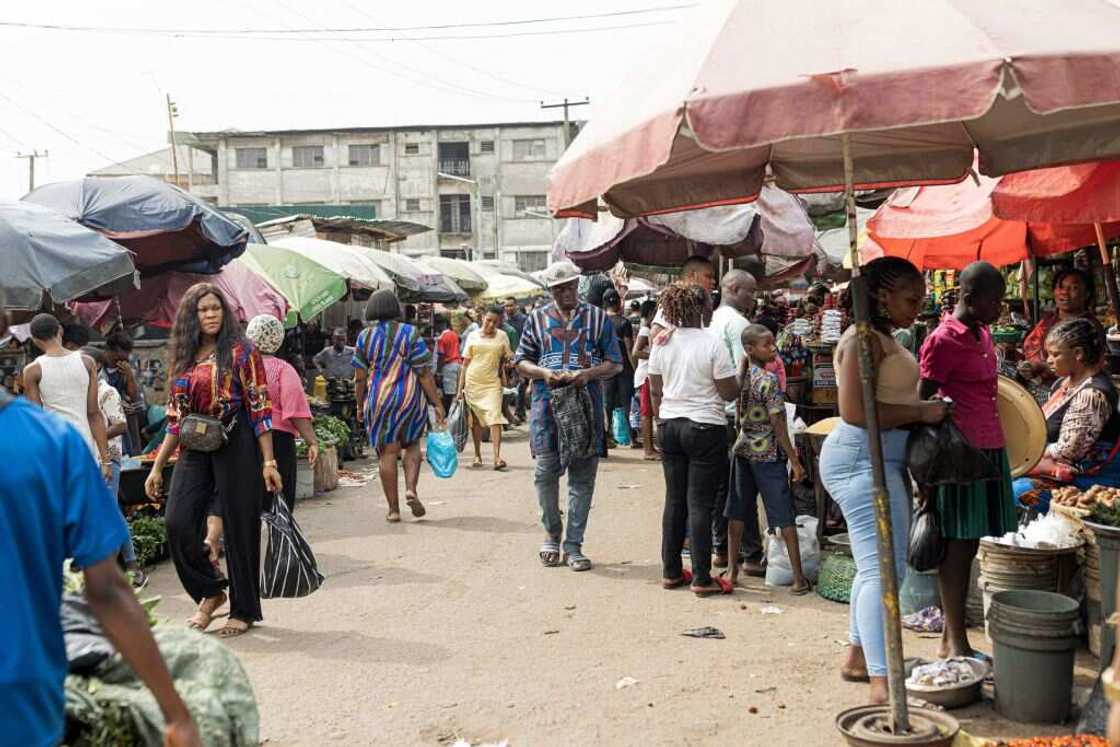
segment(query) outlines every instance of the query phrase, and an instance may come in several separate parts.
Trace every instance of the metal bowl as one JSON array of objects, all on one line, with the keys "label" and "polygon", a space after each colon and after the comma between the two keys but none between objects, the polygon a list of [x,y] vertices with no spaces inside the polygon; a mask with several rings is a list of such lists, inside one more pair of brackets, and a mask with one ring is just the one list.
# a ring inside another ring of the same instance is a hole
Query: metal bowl
[{"label": "metal bowl", "polygon": [[890,718],[890,707],[886,705],[878,706],[857,706],[842,712],[836,717],[835,725],[850,747],[950,747],[960,730],[960,724],[947,713],[914,707],[909,710],[911,731],[906,734],[894,734],[884,729]]},{"label": "metal bowl", "polygon": [[[974,660],[966,660],[975,675],[975,679],[965,683],[944,687],[917,685],[906,683],[906,690],[910,695],[946,709],[961,708],[972,704],[980,700],[982,683],[988,672],[987,664]],[[915,662],[915,665],[930,663],[929,659]],[[908,667],[907,678],[913,667]]]}]

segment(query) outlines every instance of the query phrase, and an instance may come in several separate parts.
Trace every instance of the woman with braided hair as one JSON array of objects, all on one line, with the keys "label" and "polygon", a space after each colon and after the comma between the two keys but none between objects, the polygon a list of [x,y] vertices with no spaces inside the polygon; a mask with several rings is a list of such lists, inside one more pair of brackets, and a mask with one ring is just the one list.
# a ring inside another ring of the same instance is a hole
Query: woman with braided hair
[{"label": "woman with braided hair", "polygon": [[[847,681],[870,682],[872,703],[886,703],[888,693],[875,508],[872,501],[873,483],[865,409],[862,396],[855,326],[842,335],[834,355],[841,421],[823,443],[819,466],[823,483],[842,510],[847,523],[857,570],[850,596],[850,648],[840,676]],[[920,312],[925,295],[924,277],[916,267],[902,258],[886,257],[869,262],[861,271],[871,314],[871,351],[874,364],[876,399],[893,532],[895,566],[900,585],[903,579],[911,509],[911,493],[905,458],[908,432],[902,427],[915,423],[940,423],[951,411],[943,401],[922,401],[919,397],[919,367],[915,357],[890,336],[893,329],[911,327]]]},{"label": "woman with braided hair", "polygon": [[[712,313],[710,294],[700,285],[674,284],[660,297],[660,313],[675,330],[664,342],[653,346],[648,368],[653,414],[658,419],[666,490],[662,538],[663,588],[672,589],[687,585],[699,596],[732,592],[732,585],[725,579],[711,577],[712,544],[712,519],[718,485],[728,471],[728,438],[724,403],[736,400],[740,389],[735,365],[722,341],[705,330]],[[691,574],[683,569],[681,555],[686,534],[691,537]]]},{"label": "woman with braided hair", "polygon": [[1090,319],[1074,318],[1059,323],[1051,329],[1046,338],[1047,359],[1051,370],[1057,379],[1043,408],[1046,417],[1048,445],[1041,461],[1027,477],[1014,481],[1015,496],[1021,505],[1048,510],[1052,488],[1071,484],[1083,490],[1095,485],[1120,486],[1120,460],[1116,459],[1117,442],[1120,437],[1120,418],[1117,408],[1120,397],[1109,375],[1104,372],[1104,348],[1098,326]]}]

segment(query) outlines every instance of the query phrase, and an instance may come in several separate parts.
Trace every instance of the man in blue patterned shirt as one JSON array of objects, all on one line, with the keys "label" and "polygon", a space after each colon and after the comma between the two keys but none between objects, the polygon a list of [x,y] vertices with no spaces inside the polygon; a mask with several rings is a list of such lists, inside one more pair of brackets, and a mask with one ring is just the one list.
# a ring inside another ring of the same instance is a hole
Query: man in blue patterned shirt
[{"label": "man in blue patterned shirt", "polygon": [[[619,373],[622,367],[618,341],[605,312],[578,299],[579,269],[569,261],[554,262],[544,273],[544,281],[552,294],[553,302],[533,311],[526,320],[515,358],[520,373],[533,380],[530,425],[531,449],[536,460],[535,481],[546,539],[538,551],[542,564],[549,567],[566,563],[574,571],[590,570],[591,562],[581,551],[594,488],[599,457],[606,455],[601,381]],[[551,402],[551,390],[565,386],[586,387],[592,403],[592,424],[597,453],[586,457],[574,456],[566,467],[568,474],[568,524],[561,557],[561,536],[564,529],[559,507],[559,479],[566,469],[561,460],[557,425]]]}]

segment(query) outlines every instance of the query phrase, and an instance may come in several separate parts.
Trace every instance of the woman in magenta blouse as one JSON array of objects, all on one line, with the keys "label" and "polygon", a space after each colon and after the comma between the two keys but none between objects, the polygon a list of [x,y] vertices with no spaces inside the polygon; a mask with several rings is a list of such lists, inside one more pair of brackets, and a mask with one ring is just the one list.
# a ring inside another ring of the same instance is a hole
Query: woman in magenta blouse
[{"label": "woman in magenta blouse", "polygon": [[246,336],[257,348],[263,357],[269,396],[272,407],[273,449],[283,483],[283,495],[289,509],[294,509],[297,465],[295,437],[302,437],[308,447],[308,461],[313,468],[318,458],[319,448],[312,424],[312,413],[298,373],[290,364],[275,355],[284,342],[284,326],[276,317],[265,314],[253,318],[247,326]]},{"label": "woman in magenta blouse", "polygon": [[1000,318],[1005,282],[997,268],[983,261],[969,265],[960,275],[961,300],[952,316],[945,318],[926,340],[920,352],[920,396],[925,400],[937,393],[954,401],[953,421],[972,446],[986,454],[995,469],[990,480],[937,486],[927,499],[935,501],[941,532],[946,541],[946,552],[938,577],[945,622],[939,657],[976,656],[968,640],[965,622],[965,607],[972,564],[981,537],[1002,535],[1018,526],[1003,432],[997,409],[998,387],[998,363],[988,326]]},{"label": "woman in magenta blouse", "polygon": [[[271,404],[261,354],[241,336],[239,323],[219,289],[210,283],[192,285],[182,298],[171,333],[169,351],[171,383],[167,410],[168,430],[145,484],[147,494],[154,498],[163,492],[162,470],[178,447],[181,419],[193,413],[219,418],[228,429],[228,442],[214,452],[183,450],[175,467],[166,506],[166,521],[170,554],[183,587],[200,606],[187,624],[204,631],[226,599],[225,587],[229,588],[230,618],[219,634],[222,638],[241,635],[262,618],[259,595],[261,490],[281,491],[282,482],[273,453]],[[228,582],[219,575],[204,545],[208,508],[214,498],[224,522]]]}]

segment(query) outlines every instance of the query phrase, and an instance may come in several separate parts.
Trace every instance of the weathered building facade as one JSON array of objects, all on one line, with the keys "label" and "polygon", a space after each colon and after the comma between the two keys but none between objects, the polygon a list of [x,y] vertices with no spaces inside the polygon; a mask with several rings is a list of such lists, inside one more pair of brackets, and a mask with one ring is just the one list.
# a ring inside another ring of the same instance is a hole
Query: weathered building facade
[{"label": "weathered building facade", "polygon": [[473,125],[243,132],[237,131],[179,133],[180,141],[211,155],[215,178],[192,186],[192,191],[220,206],[243,209],[257,220],[296,213],[349,214],[364,218],[393,218],[431,226],[433,231],[411,236],[393,248],[410,255],[439,254],[469,258],[497,258],[515,262],[527,271],[544,268],[557,227],[546,211],[547,173],[566,147],[563,122]]}]

